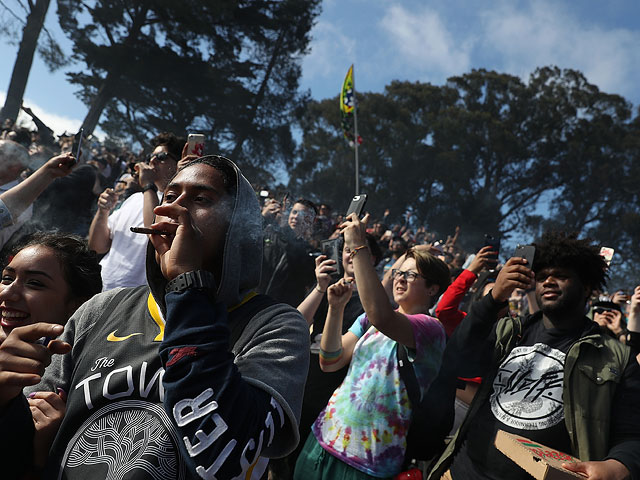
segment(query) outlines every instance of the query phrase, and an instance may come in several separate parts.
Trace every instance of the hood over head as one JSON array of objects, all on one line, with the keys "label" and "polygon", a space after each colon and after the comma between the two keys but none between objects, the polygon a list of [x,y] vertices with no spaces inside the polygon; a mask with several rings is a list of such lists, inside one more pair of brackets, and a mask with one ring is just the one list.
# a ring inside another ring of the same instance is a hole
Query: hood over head
[{"label": "hood over head", "polygon": [[[262,218],[258,200],[254,191],[247,179],[243,176],[238,167],[229,159],[215,155],[211,155],[198,158],[224,162],[235,174],[235,196],[230,220],[225,238],[221,278],[216,280],[218,284],[216,295],[217,300],[222,302],[229,307],[239,304],[245,295],[258,286],[261,272],[263,235],[262,234]],[[163,276],[159,266],[155,260],[155,250],[150,241],[147,246],[146,269],[148,284],[156,301],[164,314],[166,310],[164,301],[165,287],[168,282]],[[193,163],[189,163],[185,168],[190,168]]]}]

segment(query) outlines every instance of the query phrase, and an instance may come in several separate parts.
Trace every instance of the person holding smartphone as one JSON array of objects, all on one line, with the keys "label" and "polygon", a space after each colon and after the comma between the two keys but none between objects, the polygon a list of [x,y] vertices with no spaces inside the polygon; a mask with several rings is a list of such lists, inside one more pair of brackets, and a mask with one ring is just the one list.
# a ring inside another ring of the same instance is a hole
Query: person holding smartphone
[{"label": "person holding smartphone", "polygon": [[98,198],[98,207],[90,226],[88,236],[89,246],[99,254],[105,254],[101,261],[104,292],[119,287],[139,286],[146,284],[145,257],[147,245],[147,237],[130,232],[130,227],[147,227],[154,222],[154,208],[160,204],[162,192],[177,169],[184,142],[171,133],[162,133],[151,139],[155,149],[146,161],[135,164],[137,179],[142,191],[133,194],[122,203],[118,209],[114,211],[118,198],[112,188],[105,189]]},{"label": "person holding smartphone", "polygon": [[327,289],[329,308],[320,346],[319,364],[324,371],[335,371],[349,365],[348,373],[316,420],[297,463],[294,478],[306,480],[324,478],[322,474],[330,471],[333,479],[349,478],[392,477],[400,472],[403,465],[407,434],[411,420],[411,406],[406,388],[400,376],[396,349],[406,348],[423,394],[437,374],[445,344],[444,330],[439,321],[426,314],[449,283],[450,278],[447,265],[424,250],[409,249],[400,268],[393,272],[393,297],[399,308],[394,310],[378,277],[371,261],[365,233],[369,214],[361,220],[353,213],[340,227],[353,264],[354,275],[364,312],[344,335],[341,330],[344,308],[351,297],[353,283],[345,277]]},{"label": "person holding smartphone", "polygon": [[[640,370],[635,357],[637,352],[601,331],[599,326],[585,315],[586,304],[593,291],[604,289],[607,275],[607,265],[597,246],[587,239],[577,239],[574,233],[548,232],[535,245],[535,256],[529,261],[519,254],[508,260],[498,275],[491,291],[474,305],[449,341],[447,348],[458,353],[446,366],[452,369],[472,363],[482,366],[483,382],[462,424],[431,472],[429,479],[496,479],[526,480],[531,476],[494,447],[494,440],[499,430],[518,435],[579,458],[581,462],[562,465],[567,469],[593,479],[617,479],[640,478]],[[527,289],[534,286],[540,311],[523,317],[505,316],[496,321],[498,312],[506,306],[515,288]]]}]

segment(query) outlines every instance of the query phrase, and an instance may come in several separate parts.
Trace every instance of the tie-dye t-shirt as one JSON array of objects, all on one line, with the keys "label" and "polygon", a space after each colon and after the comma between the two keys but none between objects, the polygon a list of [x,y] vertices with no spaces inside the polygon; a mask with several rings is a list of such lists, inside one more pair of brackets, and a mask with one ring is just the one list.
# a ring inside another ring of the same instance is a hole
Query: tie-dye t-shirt
[{"label": "tie-dye t-shirt", "polygon": [[[368,323],[367,317],[363,313],[349,330],[360,338],[355,347],[348,372],[342,384],[334,393],[312,427],[312,431],[321,446],[331,454],[354,468],[376,477],[392,477],[401,471],[406,447],[406,435],[410,424],[411,412],[408,395],[399,373],[397,358],[397,342],[384,335]],[[413,362],[414,370],[423,394],[438,373],[445,344],[445,334],[441,323],[436,319],[423,314],[407,315],[412,324],[417,350],[409,350],[409,357]]]}]

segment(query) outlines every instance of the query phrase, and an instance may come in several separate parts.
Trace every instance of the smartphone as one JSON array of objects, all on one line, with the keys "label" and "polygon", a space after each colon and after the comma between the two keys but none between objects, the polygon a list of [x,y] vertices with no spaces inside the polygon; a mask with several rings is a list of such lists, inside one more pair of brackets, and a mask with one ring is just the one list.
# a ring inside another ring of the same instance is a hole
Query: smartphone
[{"label": "smartphone", "polygon": [[491,248],[495,253],[495,257],[488,260],[488,264],[495,266],[498,262],[498,257],[500,250],[500,244],[501,242],[499,237],[494,237],[488,234],[485,234],[484,239],[484,246],[489,246],[493,248]]},{"label": "smartphone", "polygon": [[528,268],[532,269],[535,253],[535,246],[531,245],[517,245],[517,246],[514,252],[513,257],[518,257],[526,259]]},{"label": "smartphone", "polygon": [[201,134],[188,134],[188,140],[187,155],[195,155],[200,157],[204,155],[204,151],[205,135]]},{"label": "smartphone", "polygon": [[331,277],[337,280],[337,279],[342,278],[344,274],[342,266],[342,240],[343,239],[339,238],[332,239],[322,240],[321,245],[322,254],[335,261],[336,262],[334,266],[336,270],[331,273]]},{"label": "smartphone", "polygon": [[352,200],[346,213],[345,217],[347,217],[352,213],[356,213],[357,217],[361,217],[365,205],[367,201],[367,194],[361,194],[359,195],[355,195]]},{"label": "smartphone", "polygon": [[496,238],[491,235],[487,234],[485,234],[484,239],[484,245],[482,246],[491,246],[493,250],[497,253],[499,253],[500,249],[500,237]]},{"label": "smartphone", "polygon": [[76,163],[79,162],[82,148],[83,132],[83,128],[80,128],[80,129],[75,136],[72,148],[72,153],[76,159]]},{"label": "smartphone", "polygon": [[606,262],[609,267],[611,263],[611,261],[615,251],[613,248],[609,247],[601,247],[600,251],[600,255],[603,257]]}]

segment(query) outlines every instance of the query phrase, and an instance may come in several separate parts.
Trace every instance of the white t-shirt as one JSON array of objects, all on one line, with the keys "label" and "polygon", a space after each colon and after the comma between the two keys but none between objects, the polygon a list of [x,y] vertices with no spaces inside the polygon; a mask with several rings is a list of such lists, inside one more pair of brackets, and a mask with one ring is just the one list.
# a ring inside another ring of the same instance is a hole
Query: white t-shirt
[{"label": "white t-shirt", "polygon": [[[146,235],[130,232],[130,226],[143,227],[143,214],[144,194],[140,192],[132,195],[124,201],[120,208],[109,215],[108,224],[112,241],[110,250],[100,262],[102,269],[103,292],[118,287],[131,287],[146,284],[145,258],[148,239]],[[158,193],[158,198],[161,199],[161,193]]]}]

